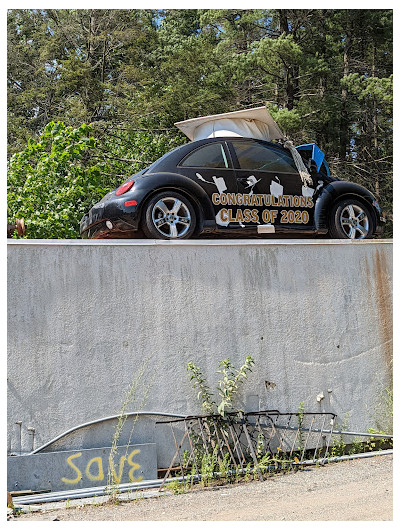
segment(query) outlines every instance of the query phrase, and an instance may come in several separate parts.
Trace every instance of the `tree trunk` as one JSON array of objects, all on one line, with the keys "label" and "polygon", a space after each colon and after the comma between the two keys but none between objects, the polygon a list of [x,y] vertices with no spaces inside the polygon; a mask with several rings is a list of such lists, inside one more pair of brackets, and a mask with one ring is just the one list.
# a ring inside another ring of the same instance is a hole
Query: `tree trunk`
[{"label": "tree trunk", "polygon": [[[285,84],[285,106],[291,111],[294,107],[295,101],[298,100],[298,81],[299,69],[298,65],[293,64],[288,66],[284,66],[285,76],[286,81]],[[296,37],[291,31],[289,25],[289,21],[285,10],[278,10],[279,22],[279,31],[281,35],[285,34],[287,35],[291,34],[296,41]]]},{"label": "tree trunk", "polygon": [[[374,162],[379,159],[378,134],[378,124],[377,105],[375,97],[373,95],[373,130],[372,139],[374,158]],[[372,77],[375,77],[376,69],[376,46],[374,42],[373,44],[372,67],[372,72],[371,70]],[[380,176],[379,172],[376,172],[375,181],[375,193],[378,199],[380,195]]]},{"label": "tree trunk", "polygon": [[[341,160],[346,160],[348,154],[350,150],[349,133],[348,99],[348,91],[346,87],[343,87],[341,93],[341,104],[340,127],[340,134],[339,155]],[[346,78],[350,74],[349,57],[349,51],[351,47],[351,33],[349,21],[348,20],[346,31],[343,55],[343,78]]]}]

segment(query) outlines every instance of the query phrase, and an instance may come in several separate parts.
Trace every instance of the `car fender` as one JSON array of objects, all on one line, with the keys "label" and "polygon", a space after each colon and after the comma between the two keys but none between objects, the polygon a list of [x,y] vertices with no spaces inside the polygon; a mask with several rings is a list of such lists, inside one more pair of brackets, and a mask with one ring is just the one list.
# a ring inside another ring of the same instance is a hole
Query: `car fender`
[{"label": "car fender", "polygon": [[346,181],[333,181],[323,188],[315,202],[315,211],[314,216],[316,230],[324,230],[329,228],[329,218],[332,206],[336,201],[351,197],[360,200],[368,205],[373,216],[374,216],[375,226],[378,224],[378,216],[376,210],[373,204],[376,200],[372,193],[362,186],[355,183],[351,183]]},{"label": "car fender", "polygon": [[207,225],[210,226],[210,222],[215,222],[215,215],[213,206],[211,200],[205,191],[200,185],[189,178],[182,175],[170,172],[157,172],[159,173],[141,175],[135,182],[135,194],[140,195],[139,210],[138,212],[140,216],[145,204],[151,197],[157,193],[166,189],[173,189],[186,195],[191,199],[198,214],[200,214],[200,222],[208,221]]}]

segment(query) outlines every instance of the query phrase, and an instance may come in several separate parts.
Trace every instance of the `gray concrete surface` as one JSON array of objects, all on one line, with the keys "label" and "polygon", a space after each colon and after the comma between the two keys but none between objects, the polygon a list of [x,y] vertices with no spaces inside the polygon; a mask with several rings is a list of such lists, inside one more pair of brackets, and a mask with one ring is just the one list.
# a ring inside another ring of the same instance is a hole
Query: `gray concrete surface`
[{"label": "gray concrete surface", "polygon": [[110,471],[111,476],[108,478],[109,461],[111,448],[95,448],[87,450],[82,449],[78,451],[60,451],[21,456],[7,457],[7,491],[14,491],[29,490],[38,491],[43,490],[60,491],[131,482],[138,482],[144,480],[157,479],[157,467],[156,444],[147,444],[115,448]]},{"label": "gray concrete surface", "polygon": [[[200,413],[200,408],[186,370],[187,363],[192,360],[201,367],[212,388],[218,384],[218,362],[228,356],[238,367],[249,354],[255,359],[255,369],[246,382],[237,405],[248,410],[263,409],[298,410],[301,401],[308,411],[331,411],[339,415],[339,423],[357,431],[366,431],[384,416],[382,394],[392,380],[392,242],[388,240],[359,241],[304,240],[224,240],[169,242],[146,240],[9,240],[8,245],[8,452],[20,452],[18,420],[21,424],[21,451],[27,452],[72,427],[90,420],[119,413],[128,388],[139,372],[143,359],[149,361],[129,409],[187,414]],[[72,435],[55,449],[87,448],[110,445],[115,423]],[[151,442],[152,423],[141,427],[138,421],[132,444]],[[165,461],[159,460],[159,466],[169,466]]]}]

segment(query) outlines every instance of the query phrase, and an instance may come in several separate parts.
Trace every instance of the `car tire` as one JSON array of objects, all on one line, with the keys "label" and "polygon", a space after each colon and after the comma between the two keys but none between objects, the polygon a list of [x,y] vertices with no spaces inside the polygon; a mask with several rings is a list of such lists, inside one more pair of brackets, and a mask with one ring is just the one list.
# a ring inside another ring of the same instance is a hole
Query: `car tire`
[{"label": "car tire", "polygon": [[144,211],[142,225],[143,231],[148,238],[159,239],[173,240],[190,238],[194,234],[196,227],[196,213],[190,201],[184,196],[174,191],[163,191],[152,197],[146,205]]},{"label": "car tire", "polygon": [[369,208],[363,202],[349,198],[336,202],[331,212],[329,233],[332,238],[353,239],[362,239],[371,238],[374,231],[374,220]]}]

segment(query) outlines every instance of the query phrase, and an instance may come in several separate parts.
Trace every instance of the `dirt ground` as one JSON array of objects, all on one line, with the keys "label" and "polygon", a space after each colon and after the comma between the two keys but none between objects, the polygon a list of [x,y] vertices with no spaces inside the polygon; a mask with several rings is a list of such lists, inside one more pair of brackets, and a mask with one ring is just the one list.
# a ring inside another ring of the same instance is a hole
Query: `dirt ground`
[{"label": "dirt ground", "polygon": [[108,521],[240,521],[388,521],[393,519],[393,486],[392,477],[393,459],[392,455],[380,456],[329,464],[321,467],[310,467],[297,472],[274,477],[263,482],[255,481],[243,484],[203,489],[196,488],[186,493],[124,502],[117,505],[108,503],[101,506],[88,505],[69,508],[46,509],[46,505],[42,505],[39,512],[12,517],[12,521],[38,520],[85,521],[91,520]]}]

